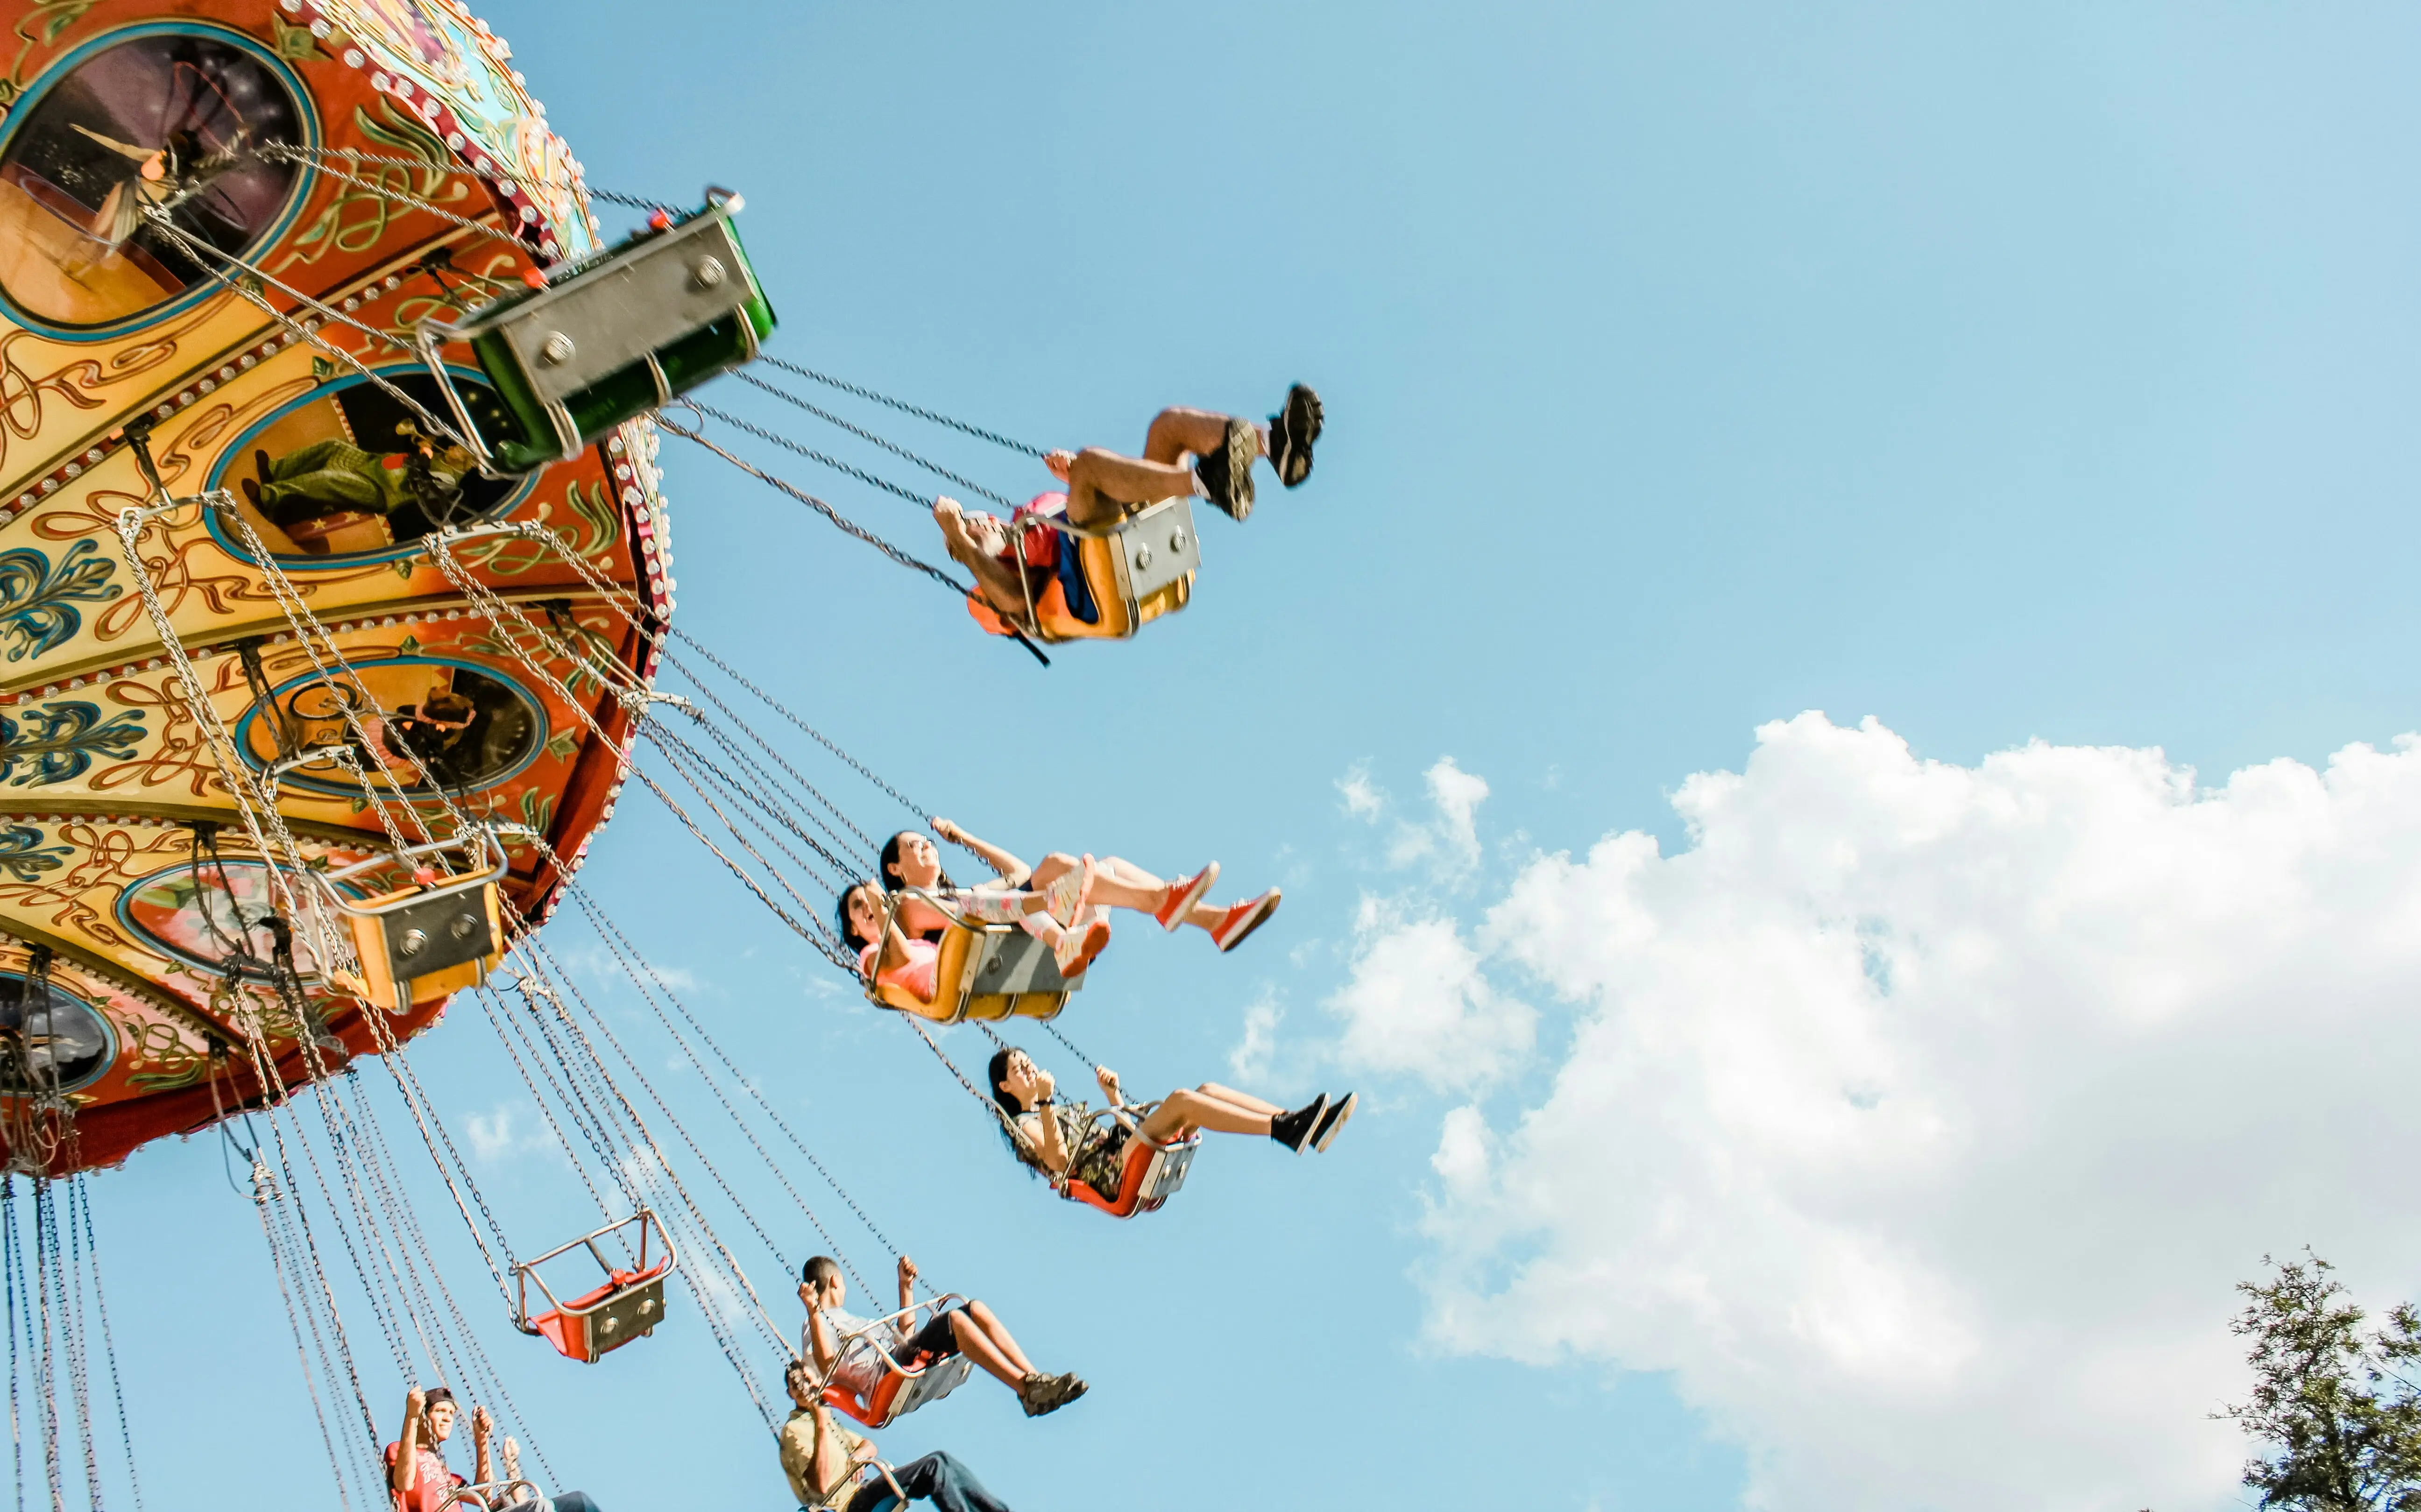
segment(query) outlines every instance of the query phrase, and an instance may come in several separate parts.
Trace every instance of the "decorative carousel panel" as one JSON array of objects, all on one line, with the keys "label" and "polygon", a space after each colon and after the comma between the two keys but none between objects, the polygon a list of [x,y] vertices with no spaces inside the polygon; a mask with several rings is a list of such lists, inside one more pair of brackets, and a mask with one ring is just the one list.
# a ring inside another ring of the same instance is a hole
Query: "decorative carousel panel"
[{"label": "decorative carousel panel", "polygon": [[[79,1108],[79,1146],[53,1166],[112,1162],[136,1145],[324,1071],[302,1011],[359,1054],[435,1021],[443,1000],[374,1020],[329,984],[306,929],[276,918],[282,896],[229,787],[264,785],[316,870],[373,857],[388,841],[373,797],[443,825],[455,814],[528,828],[575,859],[611,805],[631,725],[592,668],[522,644],[483,618],[427,550],[433,532],[464,527],[450,550],[468,579],[539,623],[645,678],[655,654],[609,596],[668,609],[671,584],[650,428],[626,424],[584,456],[521,478],[485,477],[457,444],[455,412],[413,349],[422,320],[453,320],[599,244],[574,163],[485,26],[444,0],[3,0],[20,47],[0,77],[0,1140],[10,1138],[11,1076],[56,1077]],[[174,497],[223,491],[230,511],[191,504],[149,517],[130,562],[115,532],[120,514],[154,504],[138,441]],[[547,907],[556,877],[538,846],[512,850],[507,901],[524,915]],[[495,405],[466,349],[450,349],[452,381],[474,426],[494,424]],[[176,674],[188,657],[231,744],[212,749]],[[275,990],[273,926],[291,928],[301,998]],[[268,1025],[268,1074],[249,1064],[245,1023]],[[155,589],[176,642],[164,645],[138,589]],[[254,539],[305,607],[291,616]],[[483,527],[537,524],[560,547]],[[376,894],[403,882],[375,870],[356,882]]]},{"label": "decorative carousel panel", "polygon": [[[13,400],[1,474],[35,481],[78,457],[129,412],[194,384],[245,340],[226,326],[264,320],[249,301],[227,295],[226,279],[239,276],[264,292],[327,298],[476,220],[492,226],[467,254],[488,273],[517,278],[533,254],[584,251],[594,244],[567,157],[490,43],[457,10],[425,6],[348,8],[341,15],[261,2],[174,7],[133,0],[20,0],[15,35],[26,42],[0,86],[0,365]],[[414,167],[328,158],[331,150],[407,162]]]},{"label": "decorative carousel panel", "polygon": [[[276,1084],[299,1085],[315,1068],[303,1039],[312,1029],[274,990],[266,965],[276,946],[267,927],[274,890],[266,868],[235,827],[206,835],[188,823],[0,814],[0,1052],[10,1044],[10,976],[26,976],[34,948],[52,953],[45,969],[55,990],[102,1016],[101,1028],[83,1027],[60,1050],[59,1071],[78,1108],[79,1164],[109,1164],[147,1139],[194,1127],[214,1115],[208,1075],[215,1063],[218,1099],[228,1108],[260,1098],[263,1088],[247,1049],[254,1035],[264,1040]],[[342,1044],[343,1053],[322,1052],[317,1065],[376,1052],[382,1038],[405,1040],[443,1018],[443,1002],[418,1003],[408,1016],[385,1015],[375,1032],[359,1004],[326,985],[309,927],[292,935],[309,1009]],[[373,853],[368,847],[305,842],[305,853],[316,870],[342,866]],[[364,896],[402,880],[375,872],[346,892]],[[0,1053],[0,1100],[10,1096],[5,1052]]]}]

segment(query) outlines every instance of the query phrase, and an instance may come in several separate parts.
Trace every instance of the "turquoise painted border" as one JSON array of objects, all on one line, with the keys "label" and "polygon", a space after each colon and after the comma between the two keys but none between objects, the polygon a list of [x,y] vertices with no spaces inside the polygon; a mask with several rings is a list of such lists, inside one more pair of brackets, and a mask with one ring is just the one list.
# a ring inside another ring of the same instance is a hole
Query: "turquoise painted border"
[{"label": "turquoise painted border", "polygon": [[[370,382],[358,373],[324,382],[256,422],[224,448],[206,478],[206,489],[218,489],[226,472],[240,460],[255,439],[280,419],[300,409],[330,397],[337,392]],[[326,570],[388,562],[422,553],[417,543],[406,543],[378,551],[319,554],[273,553],[273,558],[289,571]],[[505,520],[523,504],[537,486],[542,471],[529,473],[485,519]],[[239,560],[249,558],[249,549],[239,547],[226,532],[216,510],[205,511],[205,525],[215,541]],[[483,371],[449,364],[446,370],[460,382],[474,382],[493,392]],[[417,364],[390,365],[372,369],[383,376],[426,376],[429,369]]]},{"label": "turquoise painted border", "polygon": [[[122,888],[113,908],[114,916],[130,936],[168,957],[213,974],[223,971],[223,963],[199,957],[159,936],[134,919],[131,912],[131,898],[141,890],[169,874],[189,872],[193,863],[186,861],[161,867],[133,880]],[[231,868],[265,869],[262,862],[250,856],[226,859],[225,865]],[[346,894],[356,898],[367,896],[361,889],[346,882],[338,884]],[[318,981],[316,974],[306,974],[305,980]]]},{"label": "turquoise painted border", "polygon": [[[122,1045],[116,1027],[104,1011],[77,993],[70,990],[54,978],[46,983],[49,989],[83,1008],[102,1028],[106,1053],[91,1073],[72,1082],[61,1082],[60,1091],[79,1090],[100,1080],[117,1066],[122,1051]],[[21,971],[0,971],[0,981],[15,980],[23,984],[30,980],[28,974]]]},{"label": "turquoise painted border", "polygon": [[[317,101],[298,73],[249,34],[207,22],[173,21],[138,23],[106,32],[86,41],[53,63],[9,110],[0,128],[0,155],[4,155],[17,129],[49,90],[92,55],[120,43],[158,35],[195,35],[227,42],[265,65],[285,82],[295,102],[307,147],[317,148],[322,139]],[[0,305],[18,324],[53,339],[81,343],[109,339],[159,321],[226,290],[207,277],[179,295],[107,324],[88,327],[61,326],[28,313],[0,286]],[[274,246],[293,226],[316,176],[300,164],[287,201],[265,232],[239,254],[250,260],[258,250]]]},{"label": "turquoise painted border", "polygon": [[[545,749],[551,721],[547,705],[517,678],[494,666],[455,657],[412,654],[362,662],[351,666],[356,673],[377,667],[401,665],[436,665],[470,670],[505,684],[537,714],[538,735],[528,754],[472,791],[484,791],[502,786],[533,765]],[[280,778],[281,786],[322,796],[360,798],[359,783],[349,786],[294,772]],[[268,763],[255,755],[249,737],[261,710],[258,701],[237,722],[232,732],[240,757],[256,771],[265,771]],[[273,701],[287,692],[323,679],[316,670],[272,686],[269,696]],[[406,800],[436,802],[440,794],[438,788],[403,787]]]}]

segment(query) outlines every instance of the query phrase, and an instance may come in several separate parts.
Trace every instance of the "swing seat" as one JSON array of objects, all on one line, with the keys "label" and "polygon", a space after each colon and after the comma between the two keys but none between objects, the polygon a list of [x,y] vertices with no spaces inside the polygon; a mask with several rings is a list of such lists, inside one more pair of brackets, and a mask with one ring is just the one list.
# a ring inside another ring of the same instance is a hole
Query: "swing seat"
[{"label": "swing seat", "polygon": [[[617,425],[652,412],[705,382],[754,359],[776,322],[730,218],[742,202],[725,191],[710,190],[708,207],[665,229],[644,229],[539,288],[508,294],[450,325],[425,320],[417,330],[418,350],[469,441],[491,469],[518,474],[576,457]],[[439,350],[447,342],[466,342],[506,412],[512,431],[488,444],[452,382]]]},{"label": "swing seat", "polygon": [[[545,1338],[563,1357],[592,1364],[607,1353],[652,1332],[665,1314],[665,1282],[679,1258],[650,1210],[643,1208],[630,1218],[614,1223],[513,1267],[517,1284],[514,1326],[523,1333]],[[576,1248],[586,1248],[606,1276],[602,1284],[568,1302],[559,1301],[537,1268]],[[598,1248],[598,1239],[634,1224],[639,1230],[639,1253],[632,1265],[617,1266]],[[531,1315],[527,1291],[534,1281],[549,1306],[545,1312]],[[651,1249],[661,1253],[652,1261]]]},{"label": "swing seat", "polygon": [[1113,526],[1097,529],[1074,526],[1062,516],[1023,516],[1015,522],[1015,559],[1023,560],[1025,536],[1035,529],[1053,528],[1071,538],[1100,617],[1088,624],[1068,611],[1064,591],[1054,579],[1038,602],[1027,583],[1027,624],[1036,638],[1049,645],[1071,640],[1132,638],[1144,624],[1185,608],[1201,564],[1191,498],[1179,495],[1149,505]]},{"label": "swing seat", "polygon": [[852,1350],[869,1350],[882,1366],[882,1377],[866,1395],[836,1381],[826,1381],[820,1394],[825,1405],[843,1412],[869,1429],[882,1429],[898,1417],[949,1395],[969,1378],[973,1363],[961,1353],[936,1361],[929,1352],[920,1351],[913,1363],[903,1365],[880,1345],[877,1331],[888,1328],[909,1333],[918,1314],[929,1310],[935,1317],[965,1300],[957,1294],[946,1294],[873,1320],[866,1328],[844,1338],[835,1372]]},{"label": "swing seat", "polygon": [[974,1364],[962,1355],[952,1355],[937,1364],[921,1352],[913,1366],[899,1367],[895,1361],[870,1397],[861,1397],[839,1384],[826,1387],[821,1398],[828,1406],[844,1413],[870,1430],[882,1430],[901,1416],[949,1395],[970,1378]]},{"label": "swing seat", "polygon": [[[949,919],[937,953],[934,999],[928,1004],[896,983],[869,982],[867,995],[873,1003],[946,1025],[974,1020],[994,1021],[1013,1017],[1050,1021],[1065,1007],[1069,995],[1083,987],[1083,973],[1071,980],[1061,976],[1050,948],[1017,926],[987,923],[962,916],[944,899],[919,890],[914,894]],[[887,904],[895,915],[901,897],[894,895]]]},{"label": "swing seat", "polygon": [[502,1481],[465,1485],[455,1488],[441,1504],[438,1512],[450,1512],[456,1505],[476,1508],[479,1512],[500,1512],[506,1508],[525,1504],[535,1504],[541,1494],[535,1484],[525,1479],[511,1479]]},{"label": "swing seat", "polygon": [[544,1338],[568,1359],[593,1364],[609,1351],[650,1333],[664,1312],[664,1278],[672,1263],[666,1258],[643,1270],[613,1269],[605,1284],[529,1320],[530,1330]]},{"label": "swing seat", "polygon": [[325,896],[344,917],[363,970],[358,979],[343,973],[345,988],[367,1000],[407,1012],[414,1002],[428,1001],[479,984],[503,960],[504,934],[500,882],[508,865],[503,848],[492,833],[482,829],[478,837],[487,864],[469,874],[410,886],[366,899],[351,898],[339,884],[351,878],[392,862],[408,865],[414,857],[461,849],[461,840],[433,841],[318,875]]},{"label": "swing seat", "polygon": [[[1198,1131],[1180,1142],[1155,1144],[1137,1134],[1130,1135],[1118,1192],[1105,1195],[1085,1181],[1064,1177],[1058,1184],[1062,1197],[1095,1208],[1110,1216],[1124,1219],[1157,1210],[1182,1187],[1201,1141]],[[1111,1116],[1107,1109],[1095,1115],[1096,1119]]]}]

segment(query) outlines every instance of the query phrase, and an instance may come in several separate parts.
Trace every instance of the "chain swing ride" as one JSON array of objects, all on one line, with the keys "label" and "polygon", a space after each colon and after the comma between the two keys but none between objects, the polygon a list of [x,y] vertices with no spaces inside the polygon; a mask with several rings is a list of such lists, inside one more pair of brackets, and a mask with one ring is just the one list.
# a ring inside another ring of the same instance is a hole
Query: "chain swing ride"
[{"label": "chain swing ride", "polygon": [[[668,430],[956,595],[971,586],[734,448],[761,443],[928,509],[920,491],[689,395],[720,374],[1008,512],[1015,501],[806,397],[792,380],[1039,460],[1044,450],[763,351],[776,320],[737,231],[742,198],[715,188],[695,210],[590,188],[497,39],[455,0],[8,0],[23,47],[0,87],[0,1250],[18,1495],[144,1504],[94,1236],[90,1177],[163,1136],[215,1130],[230,1183],[254,1208],[341,1506],[387,1505],[378,1400],[432,1380],[474,1394],[509,1436],[505,1478],[456,1495],[485,1512],[562,1487],[464,1295],[432,1264],[417,1191],[443,1190],[516,1332],[592,1365],[680,1313],[700,1320],[770,1427],[798,1346],[750,1276],[795,1276],[802,1256],[792,1215],[752,1212],[679,1106],[702,1091],[828,1255],[851,1255],[815,1205],[834,1199],[878,1249],[900,1252],[578,880],[594,836],[634,781],[784,927],[853,980],[859,959],[826,919],[880,844],[804,768],[826,763],[922,821],[923,810],[671,620],[675,601],[658,439]],[[538,1252],[515,1246],[410,1056],[454,1002],[473,1003],[596,1212],[589,1230]],[[1188,498],[1068,532],[1094,619],[1028,595],[1007,627],[1023,644],[1123,638],[1187,603],[1201,563]],[[867,984],[985,1110],[1006,1120],[927,1028],[1022,1018],[1052,1025],[1084,978],[1019,927],[949,912],[931,999]],[[681,1099],[582,990],[541,927],[569,903],[677,1056]],[[826,1381],[831,1405],[875,1427],[949,1394],[969,1373],[957,1358],[889,1362],[864,1393]],[[1182,1184],[1196,1141],[1177,1140],[1119,1194],[1062,1176],[1054,1190],[1122,1217],[1159,1208]],[[640,218],[609,244],[599,206]]]}]

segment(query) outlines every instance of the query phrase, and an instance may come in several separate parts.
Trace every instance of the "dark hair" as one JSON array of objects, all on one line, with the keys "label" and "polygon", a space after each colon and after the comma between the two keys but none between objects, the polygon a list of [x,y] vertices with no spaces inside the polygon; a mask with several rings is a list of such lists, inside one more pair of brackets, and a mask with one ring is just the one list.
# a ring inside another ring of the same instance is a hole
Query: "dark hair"
[{"label": "dark hair", "polygon": [[987,1066],[987,1083],[1000,1112],[999,1133],[1012,1154],[1036,1176],[1043,1175],[1038,1153],[1028,1149],[1024,1141],[1012,1134],[1008,1122],[1026,1112],[1002,1085],[1010,1056],[1022,1052],[1020,1047],[1003,1045],[990,1059]]},{"label": "dark hair", "polygon": [[1017,1047],[1004,1045],[991,1057],[987,1067],[987,1078],[992,1096],[1003,1112],[1013,1117],[1026,1111],[1013,1095],[1007,1092],[1003,1084],[1010,1057],[1019,1052]]},{"label": "dark hair", "polygon": [[862,951],[873,943],[858,934],[850,916],[850,896],[862,888],[875,887],[874,882],[859,881],[845,886],[836,901],[836,915],[839,935],[851,948]]},{"label": "dark hair", "polygon": [[469,697],[450,690],[443,690],[431,694],[421,703],[421,716],[426,719],[460,722],[471,720],[476,716],[477,707]]},{"label": "dark hair", "polygon": [[802,1271],[802,1282],[819,1290],[842,1273],[838,1261],[830,1256],[819,1255],[806,1261]]},{"label": "dark hair", "polygon": [[[904,874],[895,879],[894,875],[899,864],[900,843],[905,836],[920,832],[903,831],[896,834],[885,842],[880,851],[877,881],[887,890],[905,885]],[[946,892],[955,890],[956,885],[948,877],[945,869],[937,869],[936,889]]]}]

